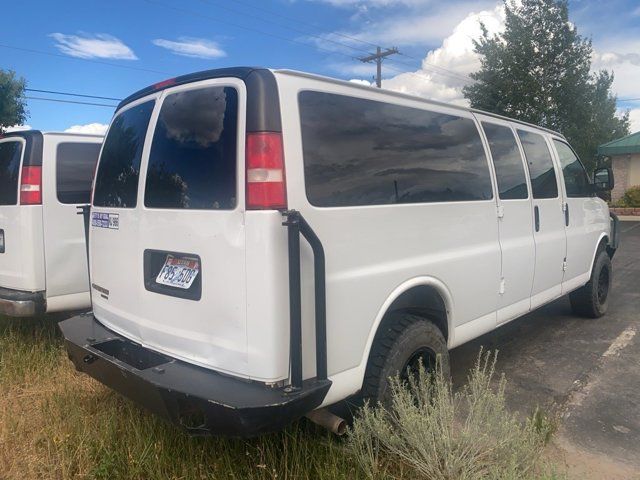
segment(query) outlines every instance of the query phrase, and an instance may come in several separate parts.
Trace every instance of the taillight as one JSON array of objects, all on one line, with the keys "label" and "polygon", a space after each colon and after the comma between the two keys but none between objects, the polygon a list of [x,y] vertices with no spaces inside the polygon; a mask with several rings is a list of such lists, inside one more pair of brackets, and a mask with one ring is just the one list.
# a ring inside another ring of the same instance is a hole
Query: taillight
[{"label": "taillight", "polygon": [[20,205],[40,205],[42,202],[42,193],[41,189],[42,185],[42,171],[40,166],[28,166],[22,168],[20,190]]},{"label": "taillight", "polygon": [[246,145],[246,209],[283,209],[287,207],[282,134],[274,132],[256,132],[247,134]]}]

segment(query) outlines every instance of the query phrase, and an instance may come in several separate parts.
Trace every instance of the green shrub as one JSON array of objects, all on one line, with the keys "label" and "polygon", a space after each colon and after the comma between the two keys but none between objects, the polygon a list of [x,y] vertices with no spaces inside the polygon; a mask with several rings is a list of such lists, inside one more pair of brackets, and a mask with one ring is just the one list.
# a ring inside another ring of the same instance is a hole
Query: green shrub
[{"label": "green shrub", "polygon": [[387,411],[380,405],[374,407],[366,406],[357,417],[349,434],[347,444],[360,467],[369,478],[393,478],[406,475],[407,469],[412,473],[408,477],[430,480],[460,479],[465,480],[488,479],[537,479],[545,476],[541,453],[553,430],[551,422],[539,412],[523,424],[515,413],[508,412],[505,403],[505,381],[502,377],[494,388],[491,383],[495,373],[496,355],[481,353],[465,387],[455,394],[448,380],[443,378],[441,371],[431,375],[421,371],[418,376],[403,385],[397,378],[393,380],[393,403]]},{"label": "green shrub", "polygon": [[640,208],[640,186],[633,186],[626,190],[624,195],[621,200],[625,207],[629,207]]}]

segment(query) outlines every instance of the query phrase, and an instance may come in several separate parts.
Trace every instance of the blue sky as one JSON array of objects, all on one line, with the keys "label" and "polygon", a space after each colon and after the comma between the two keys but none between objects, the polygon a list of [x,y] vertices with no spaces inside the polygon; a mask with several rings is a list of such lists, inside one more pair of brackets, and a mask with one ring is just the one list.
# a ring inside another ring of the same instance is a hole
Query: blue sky
[{"label": "blue sky", "polygon": [[[22,2],[8,1],[3,5],[3,28],[0,34],[0,68],[13,70],[27,79],[30,88],[121,98],[144,86],[175,75],[224,66],[251,65],[293,68],[345,79],[371,80],[375,69],[354,59],[377,45],[399,47],[402,54],[386,62],[384,87],[457,103],[465,103],[460,92],[467,74],[477,68],[477,59],[472,51],[471,41],[478,33],[478,21],[483,20],[489,28],[498,31],[504,21],[499,1],[494,0],[277,0],[133,0],[90,1],[65,0],[57,2],[34,0],[26,8]],[[594,45],[594,68],[613,70],[616,75],[615,90],[621,99],[640,98],[640,0],[570,0],[571,20],[582,34],[592,38]],[[29,100],[29,126],[46,130],[64,130],[73,126],[82,130],[100,130],[111,118],[113,108]],[[635,131],[640,129],[640,101],[620,101],[619,108],[630,108]],[[29,96],[66,99],[52,94],[28,92]],[[110,101],[76,98],[82,101],[114,104]]]}]

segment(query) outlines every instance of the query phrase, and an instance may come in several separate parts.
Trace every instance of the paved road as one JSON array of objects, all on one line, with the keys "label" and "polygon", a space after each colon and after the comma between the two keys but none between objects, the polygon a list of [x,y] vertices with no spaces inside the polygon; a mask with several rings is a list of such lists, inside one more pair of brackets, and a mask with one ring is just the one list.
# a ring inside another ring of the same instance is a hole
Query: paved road
[{"label": "paved road", "polygon": [[614,275],[608,315],[600,319],[583,319],[573,315],[567,297],[563,298],[451,352],[452,372],[456,383],[463,382],[469,368],[473,363],[480,347],[499,350],[498,370],[505,373],[508,380],[507,401],[512,409],[528,414],[538,406],[549,412],[561,414],[560,441],[570,450],[607,462],[621,464],[623,473],[617,476],[607,467],[600,473],[593,474],[591,478],[628,478],[629,472],[640,472],[640,222],[621,222],[621,245],[614,259]]}]

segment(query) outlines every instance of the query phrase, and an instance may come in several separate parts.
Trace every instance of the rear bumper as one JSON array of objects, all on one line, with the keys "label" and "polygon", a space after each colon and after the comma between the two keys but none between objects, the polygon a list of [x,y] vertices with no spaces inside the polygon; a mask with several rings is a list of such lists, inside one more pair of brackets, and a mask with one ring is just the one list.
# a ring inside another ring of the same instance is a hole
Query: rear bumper
[{"label": "rear bumper", "polygon": [[133,342],[109,330],[100,324],[90,312],[61,322],[59,326],[64,334],[67,351],[77,370],[84,372],[151,411],[182,427],[192,434],[217,434],[240,437],[248,437],[278,430],[316,408],[321,404],[330,387],[331,381],[313,379],[304,381],[303,388],[291,394],[286,388],[272,388],[260,383],[231,377],[160,354]]},{"label": "rear bumper", "polygon": [[46,310],[46,301],[45,292],[32,292],[9,289],[0,287],[0,314],[15,317],[28,317],[44,313]]}]

